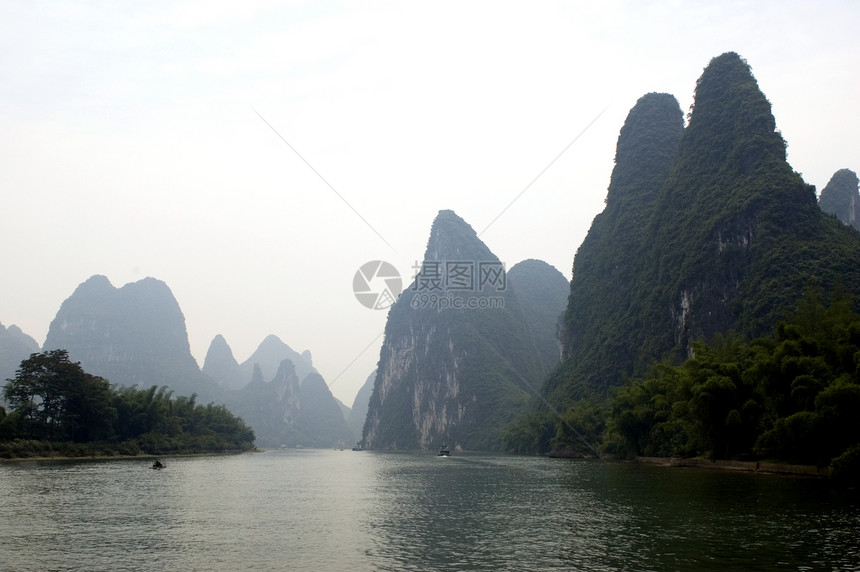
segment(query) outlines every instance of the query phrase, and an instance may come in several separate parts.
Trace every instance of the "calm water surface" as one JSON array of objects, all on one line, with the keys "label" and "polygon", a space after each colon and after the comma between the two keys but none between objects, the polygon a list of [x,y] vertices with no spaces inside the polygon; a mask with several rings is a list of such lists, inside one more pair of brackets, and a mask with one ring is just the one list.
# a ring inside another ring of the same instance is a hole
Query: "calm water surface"
[{"label": "calm water surface", "polygon": [[167,470],[151,471],[148,460],[0,463],[0,570],[498,570],[773,570],[860,570],[860,494],[818,480],[655,467],[624,463],[464,454],[444,458],[428,455],[342,451],[287,450],[225,457],[167,458]]}]

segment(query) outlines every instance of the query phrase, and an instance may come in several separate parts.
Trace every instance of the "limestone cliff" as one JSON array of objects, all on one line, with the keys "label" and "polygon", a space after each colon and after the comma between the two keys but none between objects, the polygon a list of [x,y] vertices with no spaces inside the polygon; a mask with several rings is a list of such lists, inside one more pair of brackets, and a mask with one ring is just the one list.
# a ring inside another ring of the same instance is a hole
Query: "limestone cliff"
[{"label": "limestone cliff", "polygon": [[421,269],[409,288],[403,292],[389,312],[378,370],[369,404],[363,437],[365,447],[380,449],[433,449],[443,444],[464,449],[491,450],[501,448],[500,429],[524,408],[540,376],[541,365],[532,334],[513,289],[508,288],[503,264],[477,236],[472,228],[452,211],[440,211],[432,226]]}]

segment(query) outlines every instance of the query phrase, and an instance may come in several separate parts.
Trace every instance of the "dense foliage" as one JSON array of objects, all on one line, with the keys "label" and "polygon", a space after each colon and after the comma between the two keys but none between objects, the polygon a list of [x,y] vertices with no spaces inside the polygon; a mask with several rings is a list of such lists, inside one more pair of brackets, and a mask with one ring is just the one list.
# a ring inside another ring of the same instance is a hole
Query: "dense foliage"
[{"label": "dense foliage", "polygon": [[831,465],[844,471],[860,460],[860,425],[856,417],[860,409],[860,317],[852,311],[850,297],[839,293],[827,307],[818,296],[810,292],[803,300],[791,320],[779,323],[772,335],[745,343],[735,335],[717,336],[711,344],[695,343],[694,356],[677,367],[666,363],[653,366],[647,375],[613,391],[610,403],[604,446],[608,451],[624,455],[775,459],[792,463]]},{"label": "dense foliage", "polygon": [[713,459],[767,460],[832,467],[835,475],[857,477],[860,473],[860,423],[856,420],[860,407],[860,315],[853,312],[851,298],[839,289],[825,305],[821,289],[810,289],[789,319],[778,324],[771,335],[745,342],[736,334],[717,335],[711,343],[693,342],[693,356],[677,366],[669,362],[654,363],[646,374],[612,390],[607,401],[579,400],[560,417],[536,411],[509,426],[505,435],[507,449],[518,452],[538,451],[566,455],[591,455],[595,452],[588,444],[605,453],[621,456],[702,457]]},{"label": "dense foliage", "polygon": [[[846,426],[847,411],[859,411],[854,335],[860,288],[860,234],[819,210],[813,190],[786,161],[786,145],[748,64],[735,53],[714,57],[697,83],[695,101],[685,129],[672,96],[651,93],[638,101],[621,131],[605,210],[595,220],[575,258],[570,297],[560,333],[566,359],[547,377],[538,408],[508,427],[504,438],[508,450],[579,455],[592,454],[586,443],[600,443],[618,454],[667,455],[703,455],[715,458],[758,457],[845,467],[860,455],[855,430]],[[789,321],[789,315],[810,282],[834,293],[839,285],[856,298],[852,308],[847,296],[838,296],[827,310],[827,335],[815,330],[801,317],[814,311],[810,301]],[[856,194],[856,176],[846,184]],[[773,338],[768,337],[777,323],[783,323]],[[624,386],[629,377],[640,381]]]},{"label": "dense foliage", "polygon": [[750,339],[767,334],[799,298],[811,278],[830,289],[839,280],[850,292],[860,295],[860,235],[821,212],[816,203],[814,191],[786,161],[786,144],[776,127],[769,102],[761,92],[748,64],[735,53],[726,53],[712,60],[697,83],[694,106],[684,129],[677,104],[670,96],[649,93],[632,109],[619,136],[616,160],[604,212],[597,216],[575,258],[570,297],[561,333],[566,359],[548,379],[543,396],[556,406],[567,407],[571,402],[591,395],[604,400],[610,388],[622,384],[625,376],[641,376],[654,360],[668,359],[676,364],[689,355],[694,340],[733,330]]},{"label": "dense foliage", "polygon": [[56,450],[56,443],[90,444],[94,447],[62,447],[58,450],[72,450],[85,454],[94,450],[125,454],[150,453],[155,454],[249,449],[253,447],[254,432],[222,405],[198,405],[195,395],[174,397],[167,387],[143,389],[130,387],[114,388],[104,379],[85,372],[79,363],[70,362],[67,350],[54,350],[32,355],[22,362],[14,378],[8,380],[2,394],[11,411],[0,408],[0,455],[9,456]]},{"label": "dense foliage", "polygon": [[651,245],[647,232],[650,217],[670,169],[683,133],[683,115],[675,98],[667,94],[651,93],[642,97],[631,110],[618,137],[616,161],[609,187],[605,210],[596,216],[586,237],[576,254],[568,304],[560,329],[565,361],[547,378],[543,392],[554,404],[565,404],[593,392],[605,396],[609,387],[622,381],[624,373],[630,373],[640,366],[650,351],[648,340],[653,336],[644,306],[632,303],[644,294],[641,276],[647,271],[650,263],[646,254]]},{"label": "dense foliage", "polygon": [[786,161],[786,144],[776,127],[770,104],[761,92],[748,64],[735,53],[726,53],[712,60],[697,83],[694,106],[684,129],[677,104],[670,96],[649,93],[632,109],[619,136],[617,154],[604,212],[597,216],[575,258],[570,297],[561,333],[566,359],[549,377],[542,392],[547,401],[563,408],[584,397],[606,398],[611,387],[622,384],[625,377],[642,375],[653,361],[665,359],[678,363],[690,354],[694,340],[733,330],[749,339],[768,334],[801,295],[804,287],[812,278],[828,289],[840,280],[848,291],[860,295],[860,235],[821,212],[816,203],[814,191]]}]

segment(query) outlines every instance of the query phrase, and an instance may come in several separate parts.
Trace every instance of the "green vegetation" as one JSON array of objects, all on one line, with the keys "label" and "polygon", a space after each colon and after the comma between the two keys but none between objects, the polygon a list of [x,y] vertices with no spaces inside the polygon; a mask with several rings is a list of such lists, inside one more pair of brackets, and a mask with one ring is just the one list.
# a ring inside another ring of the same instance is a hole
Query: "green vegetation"
[{"label": "green vegetation", "polygon": [[703,457],[712,459],[769,460],[831,467],[835,476],[860,478],[860,425],[856,417],[860,409],[860,315],[853,312],[851,298],[839,289],[826,306],[821,289],[810,289],[788,321],[778,323],[772,335],[745,342],[735,334],[717,335],[709,345],[701,341],[693,343],[693,356],[679,365],[664,362],[653,365],[646,375],[613,389],[607,402],[582,400],[568,409],[560,420],[536,413],[509,426],[505,437],[508,450],[554,452],[564,454],[587,454],[581,439],[597,444],[603,452],[620,456]]},{"label": "green vegetation", "polygon": [[786,144],[776,127],[769,102],[761,92],[748,64],[738,54],[728,53],[713,59],[697,82],[694,106],[685,129],[677,102],[665,94],[646,94],[632,109],[618,138],[616,160],[604,212],[597,216],[575,258],[570,296],[561,331],[565,360],[546,380],[543,393],[547,401],[562,409],[584,397],[606,398],[611,387],[621,385],[626,377],[642,376],[653,361],[666,359],[675,365],[690,355],[693,341],[733,330],[747,339],[767,335],[792,307],[811,279],[830,289],[840,280],[848,291],[860,296],[860,235],[819,210],[814,191],[786,161]]},{"label": "green vegetation", "polygon": [[802,301],[791,320],[779,323],[772,335],[745,343],[733,335],[717,336],[711,344],[695,343],[694,356],[676,367],[665,363],[654,366],[644,378],[635,380],[614,391],[609,403],[609,417],[604,439],[605,450],[623,455],[772,459],[801,464],[832,465],[836,474],[859,471],[860,427],[855,416],[860,409],[860,317],[851,310],[850,297],[838,293],[828,307],[811,291]]},{"label": "green vegetation", "polygon": [[[502,447],[500,428],[528,411],[530,395],[541,378],[542,364],[531,327],[524,316],[522,306],[513,288],[480,287],[476,276],[473,289],[439,290],[439,297],[464,302],[469,299],[501,297],[504,306],[473,309],[426,307],[411,303],[418,297],[437,293],[419,286],[434,273],[423,270],[390,310],[385,329],[385,340],[381,349],[377,382],[370,399],[363,437],[363,446],[376,449],[438,449],[441,444],[471,450],[499,451]],[[434,269],[433,264],[458,261],[473,265],[477,274],[480,263],[502,264],[466,222],[451,211],[441,211],[434,221],[423,262],[427,268]]]},{"label": "green vegetation", "polygon": [[[614,454],[775,460],[832,467],[835,473],[850,474],[860,466],[860,427],[850,416],[860,411],[858,312],[860,296],[860,234],[818,209],[814,191],[786,161],[786,145],[748,64],[735,53],[714,57],[697,83],[694,106],[684,128],[677,102],[665,94],[649,94],[638,100],[621,131],[605,210],[597,217],[575,258],[570,295],[560,330],[565,359],[546,379],[538,407],[506,428],[505,447],[512,451],[590,455],[586,441]],[[845,171],[839,184],[856,196],[856,175]],[[810,283],[821,289],[796,306]],[[825,306],[821,292],[831,292],[832,300]]]},{"label": "green vegetation", "polygon": [[625,374],[629,375],[651,359],[651,340],[656,333],[648,316],[648,308],[642,299],[650,290],[643,290],[642,278],[649,270],[648,252],[651,247],[648,224],[662,186],[668,175],[684,130],[682,112],[675,98],[667,94],[651,93],[642,97],[631,110],[618,137],[615,167],[612,174],[604,211],[595,217],[588,234],[576,253],[568,305],[559,330],[565,359],[545,382],[543,392],[549,401],[563,408],[574,400],[593,394],[605,397],[609,387],[621,383]]},{"label": "green vegetation", "polygon": [[11,411],[0,408],[0,457],[105,455],[110,454],[159,454],[245,450],[253,448],[254,432],[222,405],[197,405],[195,395],[174,398],[171,391],[154,386],[145,390],[129,387],[113,388],[106,379],[86,373],[79,363],[70,362],[67,350],[54,350],[32,355],[22,362],[14,378],[8,380],[2,394]]}]

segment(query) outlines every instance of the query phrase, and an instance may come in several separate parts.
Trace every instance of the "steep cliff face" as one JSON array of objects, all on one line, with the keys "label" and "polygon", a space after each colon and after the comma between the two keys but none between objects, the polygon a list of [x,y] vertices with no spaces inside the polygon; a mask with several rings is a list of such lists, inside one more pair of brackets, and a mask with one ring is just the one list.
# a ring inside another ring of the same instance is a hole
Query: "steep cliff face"
[{"label": "steep cliff face", "polygon": [[828,288],[841,281],[853,292],[860,292],[860,255],[856,236],[824,216],[817,206],[813,187],[805,183],[786,161],[786,144],[776,127],[769,102],[760,90],[748,64],[735,53],[727,53],[713,59],[697,83],[694,108],[670,175],[664,186],[650,227],[652,272],[645,279],[660,286],[650,297],[651,308],[669,308],[653,315],[654,323],[663,329],[663,344],[670,345],[678,359],[688,355],[691,340],[732,329],[750,336],[766,335],[802,296],[803,289],[813,280]]},{"label": "steep cliff face", "polygon": [[71,360],[80,361],[85,370],[120,385],[167,385],[178,395],[197,393],[200,401],[220,400],[222,393],[219,387],[201,373],[190,351],[184,317],[175,298],[166,284],[153,278],[146,278],[117,289],[103,276],[93,276],[79,286],[69,298],[64,301],[50,326],[44,346],[45,350],[68,349]]},{"label": "steep cliff face", "polygon": [[858,178],[855,172],[848,169],[841,169],[835,173],[821,192],[819,199],[819,206],[824,212],[834,215],[845,224],[860,231],[860,191],[858,191]]},{"label": "steep cliff face", "polygon": [[[760,91],[748,65],[738,54],[726,53],[712,60],[697,83],[695,102],[687,128],[682,131],[679,112],[662,97],[665,113],[655,113],[657,99],[647,96],[634,107],[619,138],[616,162],[604,212],[596,218],[586,240],[577,252],[563,331],[565,361],[547,380],[545,395],[561,404],[588,394],[606,395],[609,387],[622,383],[624,375],[640,375],[652,361],[667,358],[679,360],[688,355],[691,341],[731,330],[750,336],[764,335],[798,301],[805,286],[814,280],[826,288],[840,280],[851,292],[860,293],[860,252],[856,235],[819,211],[813,190],[786,162],[786,145],[776,128],[769,102]],[[646,97],[653,100],[650,112],[639,118]],[[654,139],[639,133],[651,123]],[[640,160],[650,154],[655,160]]]},{"label": "steep cliff face", "polygon": [[24,333],[21,329],[14,325],[12,325],[7,328],[0,324],[0,388],[5,385],[7,379],[13,378],[21,362],[29,357],[30,354],[38,352],[40,348],[37,342],[30,336]]},{"label": "steep cliff face", "polygon": [[540,361],[531,331],[523,316],[519,302],[508,284],[502,263],[478,238],[473,229],[452,211],[441,211],[433,223],[421,270],[390,310],[376,378],[363,434],[364,445],[369,448],[431,449],[443,444],[464,449],[493,450],[501,447],[500,428],[523,409],[540,374]]},{"label": "steep cliff face", "polygon": [[243,375],[229,345],[222,335],[218,334],[211,342],[204,361],[202,372],[226,389],[238,389],[244,386],[248,381]]},{"label": "steep cliff face", "polygon": [[564,361],[547,379],[544,391],[560,402],[592,391],[603,392],[610,385],[620,383],[625,372],[629,373],[638,361],[638,353],[647,339],[647,324],[634,304],[642,288],[641,277],[651,263],[645,259],[649,247],[647,234],[649,221],[654,214],[656,201],[672,167],[683,132],[683,116],[676,99],[669,94],[651,93],[640,98],[630,112],[619,134],[614,168],[610,182],[604,211],[596,216],[586,237],[576,254],[568,302],[559,332]]}]

